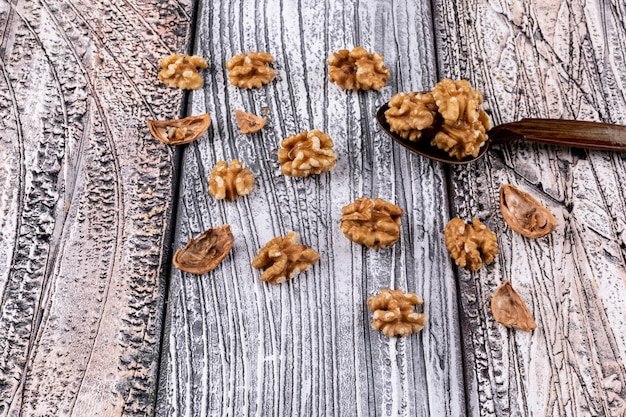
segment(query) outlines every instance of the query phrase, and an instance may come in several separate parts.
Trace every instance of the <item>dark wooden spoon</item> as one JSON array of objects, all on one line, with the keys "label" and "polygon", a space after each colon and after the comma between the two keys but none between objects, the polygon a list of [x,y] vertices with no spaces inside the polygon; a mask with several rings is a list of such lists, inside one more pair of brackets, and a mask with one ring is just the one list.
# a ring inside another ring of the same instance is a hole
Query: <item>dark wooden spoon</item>
[{"label": "dark wooden spoon", "polygon": [[529,118],[496,126],[488,131],[488,139],[481,148],[478,155],[474,157],[470,156],[459,160],[434,146],[430,145],[431,138],[424,137],[421,141],[414,142],[403,138],[391,131],[384,114],[389,104],[385,104],[378,109],[376,117],[378,122],[388,135],[397,142],[416,153],[441,162],[452,164],[465,164],[476,160],[484,156],[490,145],[518,140],[522,140],[541,143],[590,149],[613,151],[626,151],[626,126],[596,122],[554,119],[535,119]]}]

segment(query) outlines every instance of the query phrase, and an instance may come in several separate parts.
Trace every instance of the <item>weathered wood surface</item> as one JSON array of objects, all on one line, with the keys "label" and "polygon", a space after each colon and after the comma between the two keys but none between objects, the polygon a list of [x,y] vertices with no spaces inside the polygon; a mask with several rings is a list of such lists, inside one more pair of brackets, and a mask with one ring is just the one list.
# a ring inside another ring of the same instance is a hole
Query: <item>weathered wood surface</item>
[{"label": "weathered wood surface", "polygon": [[36,0],[0,2],[0,95],[0,299],[0,416],[97,416],[148,415],[154,412],[160,338],[166,287],[164,278],[172,204],[174,150],[153,139],[146,128],[145,118],[177,118],[181,112],[182,94],[161,85],[156,77],[160,57],[185,48],[191,19],[190,1]]},{"label": "weathered wood surface", "polygon": [[[624,237],[626,196],[624,155],[517,143],[493,149],[483,161],[468,168],[451,169],[453,212],[466,220],[479,216],[498,234],[501,253],[494,265],[473,274],[459,273],[466,375],[471,416],[622,416],[626,414],[626,325],[626,244]],[[535,2],[440,2],[436,12],[440,75],[470,79],[483,93],[496,123],[512,121],[527,116],[598,120],[626,124],[626,4],[622,1],[549,1]],[[498,188],[508,182],[535,195],[558,217],[560,227],[549,237],[534,241],[520,237],[506,226],[499,212]],[[531,334],[506,329],[492,320],[489,303],[494,289],[508,278],[532,310],[539,327]]]},{"label": "weathered wood surface", "polygon": [[[175,242],[178,247],[207,228],[229,223],[236,238],[232,252],[217,269],[201,277],[172,270],[169,305],[169,324],[157,414],[177,416],[205,415],[314,416],[397,415],[408,416],[463,415],[465,411],[457,304],[456,285],[441,232],[448,217],[445,170],[394,145],[381,131],[374,120],[375,109],[397,91],[429,88],[437,79],[429,2],[346,1],[237,1],[201,2],[195,52],[206,57],[210,64],[204,89],[192,95],[192,114],[210,112],[213,122],[208,134],[185,150]],[[390,249],[374,251],[348,241],[339,230],[340,208],[361,196],[385,198],[405,208],[401,241]],[[371,329],[366,298],[390,287],[413,291],[423,296],[429,323],[421,333],[401,339],[390,339]],[[322,258],[313,268],[279,287],[262,283],[250,263],[260,247],[274,237],[293,230],[300,234],[302,242],[318,250]],[[334,139],[339,157],[333,172],[307,178],[287,178],[280,173],[276,154],[281,138],[310,129],[324,130]],[[328,82],[326,60],[333,51],[358,45],[381,52],[392,73],[388,85],[379,92],[347,92]],[[269,51],[276,59],[277,80],[257,90],[241,90],[229,84],[223,63],[233,55],[250,51]],[[207,179],[216,161],[238,159],[251,168],[257,180],[252,194],[233,202],[216,201],[208,193]],[[260,114],[269,108],[269,124],[258,135],[240,135],[233,116],[236,108]]]}]

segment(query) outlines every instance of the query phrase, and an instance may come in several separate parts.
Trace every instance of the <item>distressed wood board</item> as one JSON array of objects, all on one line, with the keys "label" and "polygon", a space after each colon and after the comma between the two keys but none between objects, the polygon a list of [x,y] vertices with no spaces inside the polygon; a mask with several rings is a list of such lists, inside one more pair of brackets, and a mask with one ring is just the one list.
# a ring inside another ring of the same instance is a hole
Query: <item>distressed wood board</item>
[{"label": "distressed wood board", "polygon": [[159,351],[166,287],[164,271],[169,269],[167,255],[172,204],[174,164],[177,152],[149,136],[146,118],[176,118],[181,114],[182,93],[159,84],[156,76],[160,57],[184,50],[191,21],[191,5],[189,1],[37,0],[0,2],[0,92],[2,96],[0,133],[0,416],[98,416],[149,415],[154,412]]},{"label": "distressed wood board", "polygon": [[[626,329],[624,324],[626,293],[626,257],[624,237],[626,190],[624,183],[626,155],[517,143],[491,149],[485,159],[470,168],[451,169],[453,213],[466,220],[477,216],[497,233],[501,252],[494,264],[474,274],[459,271],[468,408],[473,416],[614,416],[626,414]],[[525,117],[573,118],[626,124],[626,8],[623,2],[553,0],[541,2],[438,2],[436,28],[441,76],[468,79],[481,91],[496,123],[513,121]],[[499,212],[498,191],[502,183],[509,183],[536,196],[559,220],[557,231],[545,238],[533,241],[519,236],[506,226]],[[494,322],[489,307],[494,289],[508,278],[528,305],[539,327],[531,334],[509,330]]]},{"label": "distressed wood board", "polygon": [[[404,416],[461,415],[465,413],[456,289],[451,263],[441,235],[447,216],[446,176],[442,166],[420,158],[393,144],[375,123],[374,111],[397,91],[422,90],[437,81],[429,2],[348,1],[344,2],[284,1],[200,2],[195,51],[209,60],[205,88],[192,94],[191,114],[210,113],[213,123],[207,135],[185,149],[175,241],[177,248],[209,227],[229,223],[236,239],[231,253],[215,271],[199,276],[172,270],[166,334],[157,415],[187,416],[266,415],[400,415]],[[341,207],[360,197],[381,197],[404,208],[401,241],[389,249],[371,250],[346,240],[339,228]],[[424,298],[428,323],[423,331],[408,338],[388,338],[371,328],[366,299],[386,287],[414,291]],[[316,265],[287,283],[278,286],[262,283],[250,263],[260,247],[274,237],[293,230],[300,235],[301,242],[316,249],[322,257]],[[312,129],[324,130],[334,139],[338,163],[332,172],[306,178],[288,178],[280,173],[276,152],[283,137]],[[387,85],[378,92],[346,92],[328,81],[326,59],[334,51],[359,45],[383,54],[392,74]],[[242,90],[229,84],[224,64],[231,56],[248,51],[269,51],[275,58],[276,80],[260,89]],[[251,169],[257,180],[252,194],[232,202],[218,201],[209,196],[207,179],[217,161],[238,159]],[[241,136],[233,118],[236,108],[262,115],[269,108],[268,124],[259,134]]]}]

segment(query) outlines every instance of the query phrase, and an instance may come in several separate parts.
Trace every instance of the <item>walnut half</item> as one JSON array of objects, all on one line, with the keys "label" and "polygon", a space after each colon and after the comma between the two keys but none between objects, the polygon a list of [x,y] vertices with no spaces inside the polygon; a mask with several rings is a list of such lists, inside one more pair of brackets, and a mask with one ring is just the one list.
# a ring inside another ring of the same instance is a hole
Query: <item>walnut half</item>
[{"label": "walnut half", "polygon": [[298,236],[295,232],[291,231],[284,238],[279,236],[271,240],[261,249],[252,262],[252,266],[257,269],[266,268],[259,279],[275,284],[279,284],[287,281],[305,270],[319,260],[319,254],[313,249],[298,243]]},{"label": "walnut half", "polygon": [[500,188],[500,208],[503,218],[512,230],[528,238],[539,238],[545,236],[555,230],[558,223],[552,213],[543,206],[533,197],[529,194],[518,189],[508,184],[503,184]]},{"label": "walnut half", "polygon": [[202,57],[198,56],[183,56],[179,54],[173,54],[161,60],[160,65],[162,69],[158,74],[158,78],[167,85],[183,89],[199,89],[203,84],[203,78],[198,72],[198,68],[204,69],[208,67],[206,60]]},{"label": "walnut half", "polygon": [[370,297],[367,302],[369,310],[373,312],[372,327],[383,332],[384,335],[389,337],[396,336],[406,336],[422,330],[425,326],[426,318],[425,314],[419,313],[414,311],[415,307],[423,304],[423,300],[417,295],[411,292],[405,293],[400,290],[393,290],[383,289],[380,294]]},{"label": "walnut half", "polygon": [[495,257],[499,252],[496,235],[485,225],[477,219],[473,219],[472,225],[467,224],[459,218],[453,218],[446,226],[444,232],[444,237],[445,243],[452,257],[458,266],[465,268],[471,271],[477,271],[482,265],[484,261],[487,265],[494,261]]},{"label": "walnut half", "polygon": [[233,235],[228,224],[214,228],[210,228],[197,237],[193,238],[186,244],[184,248],[177,250],[173,258],[173,263],[175,267],[183,271],[195,274],[203,274],[215,269],[220,262],[227,256],[231,249],[234,241]]},{"label": "walnut half", "polygon": [[311,130],[287,137],[281,143],[281,147],[278,151],[278,159],[280,164],[282,173],[289,176],[307,176],[311,174],[320,174],[331,170],[336,165],[336,154],[334,150],[334,144],[331,138],[324,132],[317,130]]},{"label": "walnut half", "polygon": [[250,52],[247,54],[241,53],[231,58],[226,64],[229,79],[232,84],[238,87],[247,89],[260,87],[271,82],[275,78],[276,74],[274,70],[267,65],[274,61],[272,55],[266,52]]},{"label": "walnut half", "polygon": [[400,232],[401,218],[405,212],[401,208],[394,204],[378,198],[374,200],[367,198],[360,198],[342,208],[342,216],[340,220],[340,228],[346,237],[356,243],[363,244],[371,248],[384,248],[397,242],[400,237]]},{"label": "walnut half", "polygon": [[417,142],[422,136],[424,130],[432,128],[435,121],[435,117],[437,109],[434,99],[431,93],[411,93],[398,93],[393,96],[389,102],[389,107],[385,112],[385,117],[390,127],[391,131],[399,134],[402,138]]},{"label": "walnut half", "polygon": [[226,161],[220,161],[214,167],[210,175],[209,182],[209,193],[215,198],[220,200],[225,198],[233,202],[239,196],[243,196],[248,194],[252,191],[254,184],[254,176],[248,168],[244,168],[239,160],[232,160],[229,167]]},{"label": "walnut half", "polygon": [[370,53],[359,45],[350,51],[343,49],[336,52],[328,59],[329,71],[329,80],[344,89],[360,90],[379,89],[385,85],[390,74],[389,69],[383,65],[384,59],[381,55],[375,52]]},{"label": "walnut half", "polygon": [[210,125],[210,115],[207,113],[200,115],[187,117],[182,119],[174,120],[163,120],[161,121],[148,119],[147,121],[150,132],[154,137],[164,143],[171,145],[180,145],[192,142],[204,134]]},{"label": "walnut half", "polygon": [[497,288],[492,297],[491,304],[492,313],[496,321],[510,328],[513,327],[528,332],[534,330],[537,326],[531,314],[526,305],[517,292],[513,288],[508,280]]}]

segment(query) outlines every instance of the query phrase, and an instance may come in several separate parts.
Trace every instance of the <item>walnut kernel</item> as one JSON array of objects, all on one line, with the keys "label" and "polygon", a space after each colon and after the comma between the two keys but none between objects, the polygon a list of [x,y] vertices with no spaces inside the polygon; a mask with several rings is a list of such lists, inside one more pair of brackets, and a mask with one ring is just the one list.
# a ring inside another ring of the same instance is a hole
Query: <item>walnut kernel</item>
[{"label": "walnut kernel", "polygon": [[231,249],[234,241],[229,225],[226,224],[215,228],[210,228],[195,238],[193,238],[186,244],[184,248],[177,250],[173,258],[173,262],[174,266],[183,271],[196,274],[203,274],[215,269],[220,262],[227,256]]},{"label": "walnut kernel", "polygon": [[232,201],[239,196],[244,196],[250,193],[254,185],[254,176],[248,168],[244,168],[239,160],[232,160],[229,167],[226,161],[220,161],[214,167],[210,175],[209,182],[209,193],[215,198],[220,200],[225,198]]},{"label": "walnut kernel", "polygon": [[257,88],[272,81],[276,75],[275,71],[266,64],[272,63],[274,59],[271,54],[264,52],[249,52],[247,55],[243,53],[237,55],[231,58],[226,64],[229,79],[232,84],[241,88]]},{"label": "walnut kernel", "polygon": [[198,72],[198,68],[204,69],[208,67],[206,60],[202,57],[198,56],[183,56],[179,54],[173,54],[161,60],[160,65],[162,69],[158,74],[159,79],[167,85],[183,89],[190,89],[194,90],[200,88],[203,83],[203,78]]},{"label": "walnut kernel", "polygon": [[423,304],[423,300],[419,296],[412,292],[404,293],[400,290],[393,290],[383,289],[380,294],[370,297],[367,302],[369,309],[373,312],[372,327],[383,332],[384,335],[389,337],[396,336],[406,336],[422,330],[425,326],[426,318],[425,314],[414,312],[415,306]]},{"label": "walnut kernel", "polygon": [[513,327],[528,332],[534,330],[537,326],[528,308],[517,292],[513,288],[508,280],[497,288],[492,297],[491,304],[492,313],[495,320],[509,328]]},{"label": "walnut kernel", "polygon": [[487,264],[491,264],[499,252],[496,235],[485,225],[477,219],[473,219],[472,225],[467,224],[457,217],[448,222],[444,231],[444,237],[445,243],[452,257],[458,265],[471,271],[476,271],[482,266],[483,261]]},{"label": "walnut kernel", "polygon": [[319,260],[319,254],[313,249],[298,243],[298,236],[295,232],[291,231],[284,238],[279,236],[271,240],[262,248],[252,261],[252,266],[257,269],[266,268],[259,279],[275,284],[279,284],[287,281],[305,270]]},{"label": "walnut kernel", "polygon": [[435,120],[437,109],[434,99],[431,93],[411,93],[399,93],[393,96],[389,102],[389,108],[385,112],[385,117],[390,127],[391,131],[397,133],[402,137],[412,141],[416,141],[420,139],[424,130],[432,128]]},{"label": "walnut kernel", "polygon": [[235,110],[235,115],[237,123],[242,134],[246,134],[253,133],[257,132],[263,128],[266,122],[266,118],[260,117],[250,113],[239,110]]},{"label": "walnut kernel", "polygon": [[311,174],[318,174],[329,171],[336,165],[336,154],[334,150],[334,144],[331,138],[324,132],[317,130],[312,130],[293,135],[286,138],[281,142],[281,147],[278,151],[278,159],[280,164],[282,173],[289,176],[307,176]]},{"label": "walnut kernel", "polygon": [[400,237],[400,232],[401,218],[405,212],[401,208],[396,205],[379,198],[373,200],[369,198],[359,198],[352,203],[347,205],[342,208],[342,216],[340,220],[340,228],[346,237],[356,243],[363,244],[371,248],[384,248],[397,242]]},{"label": "walnut kernel", "polygon": [[390,74],[389,69],[383,65],[384,59],[381,55],[375,52],[370,53],[359,45],[350,51],[344,49],[334,52],[328,61],[329,69],[329,79],[344,89],[360,90],[379,89],[385,85]]},{"label": "walnut kernel", "polygon": [[470,155],[475,158],[488,138],[486,132],[490,129],[489,116],[479,107],[483,102],[482,94],[477,90],[472,88],[466,80],[454,81],[450,79],[444,79],[433,87],[432,93],[439,112],[443,118],[443,122],[431,143],[459,160]]},{"label": "walnut kernel", "polygon": [[148,119],[147,121],[150,132],[155,138],[167,144],[174,145],[178,145],[185,144],[197,139],[207,130],[210,125],[210,117],[208,113],[203,115],[191,116],[177,120],[166,120],[160,121]]},{"label": "walnut kernel", "polygon": [[500,208],[503,218],[512,230],[528,238],[540,238],[554,231],[558,223],[550,211],[545,208],[533,197],[529,194],[518,189],[508,184],[503,184],[500,188]]}]

